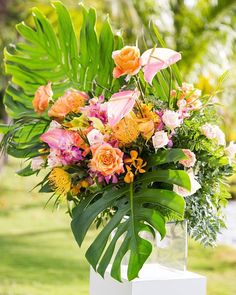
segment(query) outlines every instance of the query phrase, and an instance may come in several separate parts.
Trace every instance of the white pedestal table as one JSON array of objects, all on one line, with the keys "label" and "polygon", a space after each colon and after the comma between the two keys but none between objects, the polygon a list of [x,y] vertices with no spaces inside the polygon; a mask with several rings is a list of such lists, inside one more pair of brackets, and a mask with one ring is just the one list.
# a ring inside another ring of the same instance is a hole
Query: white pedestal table
[{"label": "white pedestal table", "polygon": [[147,264],[142,269],[138,278],[130,282],[126,278],[126,266],[122,266],[122,279],[123,283],[119,283],[110,277],[109,268],[106,273],[104,279],[98,274],[91,269],[90,276],[90,295],[206,295],[206,277],[187,271],[178,271],[163,267],[157,264]]}]

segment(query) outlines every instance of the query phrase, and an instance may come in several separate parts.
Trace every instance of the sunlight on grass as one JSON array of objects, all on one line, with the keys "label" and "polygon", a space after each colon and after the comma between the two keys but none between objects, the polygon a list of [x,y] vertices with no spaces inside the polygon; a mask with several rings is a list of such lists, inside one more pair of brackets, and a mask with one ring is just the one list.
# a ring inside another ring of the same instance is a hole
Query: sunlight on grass
[{"label": "sunlight on grass", "polygon": [[[89,267],[84,257],[84,252],[90,241],[94,235],[93,231],[90,232],[86,243],[84,249],[79,249],[75,242],[70,229],[70,220],[69,216],[65,214],[66,209],[62,208],[58,211],[53,212],[52,206],[42,209],[49,195],[40,195],[35,192],[29,192],[37,183],[36,178],[21,178],[14,174],[16,167],[16,162],[11,160],[11,164],[5,168],[1,175],[0,194],[0,288],[0,295],[40,295],[44,294],[51,295],[73,295],[77,294],[82,295],[88,295]],[[191,241],[189,248],[189,269],[208,276],[208,295],[236,295],[236,290],[235,278],[236,276],[236,250],[231,248],[222,246],[215,249],[206,249]]]}]

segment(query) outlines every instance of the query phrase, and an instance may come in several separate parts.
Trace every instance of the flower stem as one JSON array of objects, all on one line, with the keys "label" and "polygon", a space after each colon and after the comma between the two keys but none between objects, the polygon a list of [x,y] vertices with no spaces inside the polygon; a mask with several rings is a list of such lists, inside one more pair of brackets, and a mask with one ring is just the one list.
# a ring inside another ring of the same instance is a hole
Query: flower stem
[{"label": "flower stem", "polygon": [[[131,214],[130,216],[133,224],[134,218],[134,191],[133,182],[131,182],[130,185],[130,191],[129,189],[130,195],[130,210]],[[134,232],[134,227],[133,230]]]}]

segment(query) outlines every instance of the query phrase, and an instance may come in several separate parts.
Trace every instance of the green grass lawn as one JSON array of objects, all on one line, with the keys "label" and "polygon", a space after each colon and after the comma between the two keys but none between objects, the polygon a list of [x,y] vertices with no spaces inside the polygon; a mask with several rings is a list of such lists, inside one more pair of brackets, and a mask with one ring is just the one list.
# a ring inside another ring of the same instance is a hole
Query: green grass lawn
[{"label": "green grass lawn", "polygon": [[[22,178],[15,175],[14,172],[16,165],[13,161],[0,175],[1,182],[0,183],[0,295],[73,295],[77,294],[82,295],[89,295],[88,289],[89,267],[84,258],[84,249],[79,249],[74,240],[70,228],[70,219],[65,213],[65,208],[53,212],[50,206],[45,209],[42,208],[47,199],[48,195],[40,195],[35,192],[29,192],[32,187],[37,183],[35,178]],[[194,271],[208,276],[208,295],[236,295],[236,250],[228,247],[219,247],[215,249],[205,249],[195,243],[191,242],[189,248],[189,270]],[[91,231],[87,243],[92,238],[93,232]]]}]

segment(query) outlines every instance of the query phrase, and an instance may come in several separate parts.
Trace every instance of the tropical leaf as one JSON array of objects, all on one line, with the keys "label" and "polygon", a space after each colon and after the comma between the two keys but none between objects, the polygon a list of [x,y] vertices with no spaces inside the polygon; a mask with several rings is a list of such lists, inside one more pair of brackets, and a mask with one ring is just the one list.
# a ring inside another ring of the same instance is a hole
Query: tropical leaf
[{"label": "tropical leaf", "polygon": [[31,165],[30,163],[28,166],[16,172],[19,176],[23,176],[26,177],[37,173],[37,171],[32,170]]},{"label": "tropical leaf", "polygon": [[162,170],[158,169],[157,171],[148,172],[146,173],[137,180],[138,183],[141,182],[143,186],[145,184],[149,184],[153,182],[162,182],[170,184],[174,184],[182,187],[188,189],[186,190],[191,190],[191,185],[188,174],[184,171],[180,170],[169,170],[171,169],[166,170]]},{"label": "tropical leaf", "polygon": [[147,160],[148,164],[149,167],[154,166],[160,165],[172,162],[177,162],[181,160],[186,159],[186,155],[184,153],[182,149],[178,149],[172,148],[174,149],[164,150],[159,150],[156,154],[148,156],[146,160]]},{"label": "tropical leaf", "polygon": [[9,113],[12,118],[19,118],[23,116],[36,116],[32,107],[32,100],[37,89],[40,85],[44,85],[51,81],[55,99],[62,95],[66,89],[73,88],[90,92],[96,86],[96,94],[99,95],[107,90],[112,84],[112,70],[114,66],[111,56],[112,51],[119,47],[122,43],[122,39],[114,35],[110,26],[108,18],[104,23],[99,37],[95,29],[96,19],[96,14],[94,9],[86,10],[82,5],[83,15],[83,21],[78,42],[72,21],[68,11],[61,2],[53,2],[53,7],[57,16],[57,20],[53,26],[45,15],[36,8],[32,9],[34,22],[34,27],[32,28],[23,22],[16,26],[19,33],[23,38],[24,42],[19,43],[15,46],[8,47],[4,52],[5,58],[5,67],[6,73],[12,77],[11,82],[5,94],[5,104]]},{"label": "tropical leaf", "polygon": [[[168,212],[178,220],[184,217],[185,202],[183,198],[171,190],[165,189],[147,188],[147,185],[157,182],[171,184],[176,184],[187,189],[191,188],[189,177],[185,171],[177,170],[158,170],[156,171],[147,172],[136,180],[134,184],[116,189],[112,187],[108,189],[97,198],[85,199],[73,210],[73,217],[71,225],[76,241],[81,246],[86,235],[95,218],[105,210],[113,208],[115,213],[101,231],[86,252],[86,258],[96,271],[103,276],[109,264],[112,264],[111,274],[116,280],[121,281],[121,264],[125,255],[129,252],[129,259],[127,275],[129,280],[136,278],[140,270],[152,251],[152,244],[140,236],[140,232],[147,231],[155,235],[155,231],[159,232],[162,238],[165,236],[165,219],[162,214],[163,211]],[[177,150],[170,155],[166,150],[154,163],[156,164],[174,161],[184,158],[183,150]],[[122,241],[117,253],[114,255],[118,240]]]},{"label": "tropical leaf", "polygon": [[[163,238],[165,235],[165,219],[159,211],[146,207],[147,204],[157,205],[174,212],[178,215],[183,218],[185,203],[182,197],[171,191],[165,190],[151,189],[143,190],[133,196],[132,189],[124,188],[124,189],[115,191],[112,189],[104,193],[102,197],[82,211],[77,206],[73,213],[72,230],[79,245],[81,244],[89,228],[97,215],[107,208],[113,206],[114,202],[117,208],[116,212],[107,224],[98,235],[86,253],[87,259],[92,266],[97,271],[103,276],[107,267],[111,263],[114,250],[118,239],[123,238],[122,244],[114,258],[111,274],[115,279],[121,281],[120,269],[122,260],[126,253],[130,250],[128,273],[129,280],[134,279],[151,253],[152,247],[151,243],[140,237],[140,231],[149,231],[153,228],[160,233]],[[111,235],[115,230],[115,234],[109,242]]]}]

